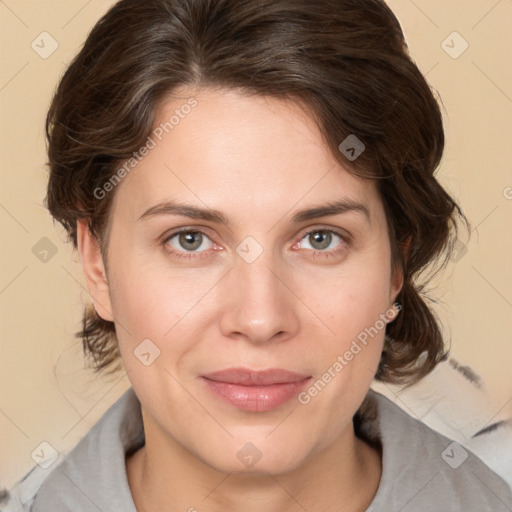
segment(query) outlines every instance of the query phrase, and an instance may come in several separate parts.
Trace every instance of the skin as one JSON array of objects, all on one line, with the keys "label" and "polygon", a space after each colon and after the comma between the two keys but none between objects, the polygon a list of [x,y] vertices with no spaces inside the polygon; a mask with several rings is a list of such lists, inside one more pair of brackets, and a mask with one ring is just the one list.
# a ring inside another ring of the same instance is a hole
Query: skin
[{"label": "skin", "polygon": [[[262,511],[365,511],[378,487],[381,470],[380,454],[355,436],[351,419],[366,395],[380,359],[384,338],[383,329],[305,406],[294,399],[269,412],[244,412],[220,400],[205,387],[200,375],[232,367],[257,369],[282,368],[319,378],[349,347],[356,336],[390,309],[402,284],[402,276],[392,272],[388,231],[383,204],[373,182],[351,176],[330,153],[311,117],[295,102],[244,95],[235,91],[183,89],[162,103],[156,113],[156,127],[193,95],[199,104],[117,186],[110,216],[108,253],[104,256],[84,223],[79,223],[78,237],[81,260],[96,310],[106,320],[115,321],[123,363],[142,406],[146,445],[126,461],[128,479],[137,510]],[[172,214],[142,215],[157,204],[170,200],[222,212],[229,225]],[[297,211],[342,200],[364,205],[369,216],[357,209],[295,223],[292,218]],[[247,236],[253,237],[264,251],[253,263],[247,263],[235,250]],[[151,339],[161,354],[147,367],[133,354],[143,339]],[[181,227],[206,234],[196,252],[172,235]],[[252,468],[241,463],[236,453],[250,440],[263,455]],[[319,231],[328,239],[324,246],[310,233]]]}]

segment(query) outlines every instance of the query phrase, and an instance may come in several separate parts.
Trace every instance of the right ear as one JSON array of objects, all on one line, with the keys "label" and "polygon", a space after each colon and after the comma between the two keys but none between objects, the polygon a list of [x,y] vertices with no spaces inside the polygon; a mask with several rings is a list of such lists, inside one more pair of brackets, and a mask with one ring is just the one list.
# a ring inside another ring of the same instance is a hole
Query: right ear
[{"label": "right ear", "polygon": [[77,221],[77,245],[80,258],[88,289],[92,299],[94,307],[98,315],[104,320],[113,322],[112,308],[108,283],[100,245],[91,232],[88,224],[86,220],[81,219]]}]

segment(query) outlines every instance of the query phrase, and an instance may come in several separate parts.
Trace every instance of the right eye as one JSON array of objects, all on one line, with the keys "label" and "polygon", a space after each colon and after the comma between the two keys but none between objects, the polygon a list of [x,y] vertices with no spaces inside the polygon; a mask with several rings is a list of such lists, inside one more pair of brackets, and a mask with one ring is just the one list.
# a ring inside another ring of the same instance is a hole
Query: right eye
[{"label": "right eye", "polygon": [[207,235],[200,231],[187,229],[189,230],[182,230],[169,235],[164,241],[164,245],[168,248],[170,253],[177,258],[192,258],[201,257],[200,255],[196,256],[195,253],[204,253],[208,251],[208,249],[214,249],[220,247],[213,243]]}]

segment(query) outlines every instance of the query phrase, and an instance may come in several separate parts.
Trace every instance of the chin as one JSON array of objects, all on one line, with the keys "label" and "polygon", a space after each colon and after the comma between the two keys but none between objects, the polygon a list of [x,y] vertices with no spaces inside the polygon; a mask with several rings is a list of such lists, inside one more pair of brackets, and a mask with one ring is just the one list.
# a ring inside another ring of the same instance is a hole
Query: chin
[{"label": "chin", "polygon": [[250,442],[242,444],[241,448],[237,447],[232,449],[235,457],[226,458],[226,452],[215,454],[210,453],[202,460],[208,465],[219,472],[250,476],[268,476],[268,474],[277,475],[289,473],[300,467],[308,454],[302,454],[297,450],[292,449],[283,452],[283,446],[271,446],[268,442],[266,447],[260,450],[254,444]]}]

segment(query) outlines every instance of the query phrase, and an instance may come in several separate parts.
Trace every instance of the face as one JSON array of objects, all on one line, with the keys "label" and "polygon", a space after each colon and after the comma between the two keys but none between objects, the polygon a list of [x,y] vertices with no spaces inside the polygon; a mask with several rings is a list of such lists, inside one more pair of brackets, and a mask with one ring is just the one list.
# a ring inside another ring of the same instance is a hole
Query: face
[{"label": "face", "polygon": [[[297,104],[269,98],[251,97],[231,91],[182,90],[179,98],[171,98],[159,107],[149,152],[117,186],[110,216],[107,280],[87,230],[80,230],[82,260],[97,310],[106,319],[115,321],[123,363],[142,405],[146,432],[165,443],[184,448],[209,466],[227,472],[268,472],[276,474],[296,469],[337,441],[353,434],[350,421],[369,388],[382,352],[386,316],[402,283],[391,271],[389,238],[384,209],[374,183],[352,176],[333,158],[312,119]],[[182,114],[167,135],[157,128],[170,119],[177,109]],[[191,95],[197,101],[192,108],[182,108]]]}]

